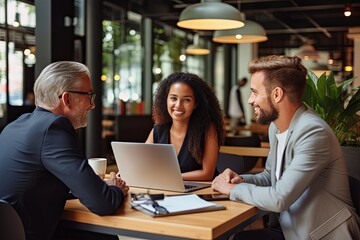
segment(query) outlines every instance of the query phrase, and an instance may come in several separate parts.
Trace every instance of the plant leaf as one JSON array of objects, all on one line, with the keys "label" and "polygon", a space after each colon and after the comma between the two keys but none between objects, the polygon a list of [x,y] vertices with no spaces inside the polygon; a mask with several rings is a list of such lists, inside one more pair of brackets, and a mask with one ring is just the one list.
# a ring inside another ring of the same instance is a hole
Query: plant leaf
[{"label": "plant leaf", "polygon": [[317,90],[317,91],[319,103],[323,108],[325,104],[326,106],[325,100],[325,96],[327,96],[327,81],[325,73],[323,73],[318,79],[317,86],[316,84]]},{"label": "plant leaf", "polygon": [[312,71],[308,70],[306,78],[306,82],[305,91],[303,97],[303,103],[314,110],[318,115],[326,121],[333,130],[341,144],[350,141],[355,142],[359,140],[359,134],[354,130],[356,125],[360,122],[360,116],[356,114],[360,111],[360,87],[354,88],[348,94],[348,90],[355,78],[348,79],[337,85],[333,72],[331,72],[327,77],[325,72],[318,78]]}]

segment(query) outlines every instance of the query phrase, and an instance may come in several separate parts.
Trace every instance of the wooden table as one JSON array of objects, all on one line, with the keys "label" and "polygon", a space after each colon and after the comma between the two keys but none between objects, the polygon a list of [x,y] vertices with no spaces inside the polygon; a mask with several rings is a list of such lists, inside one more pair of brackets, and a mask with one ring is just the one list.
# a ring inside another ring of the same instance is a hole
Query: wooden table
[{"label": "wooden table", "polygon": [[221,146],[220,148],[220,152],[225,153],[235,154],[243,156],[264,157],[267,158],[270,149],[265,147],[249,147],[231,146]]},{"label": "wooden table", "polygon": [[[262,211],[253,206],[237,202],[227,201],[216,201],[216,203],[226,206],[226,210],[178,215],[154,218],[136,210],[132,209],[129,203],[130,199],[130,193],[124,204],[115,215],[102,217],[92,213],[76,199],[67,201],[62,218],[62,224],[70,227],[89,231],[119,235],[124,235],[149,239],[226,239],[253,221],[264,215]],[[208,188],[193,192],[198,194],[213,193],[212,188]],[[135,193],[144,192],[145,189],[131,188],[130,192]],[[150,193],[159,193],[159,191],[151,190]],[[169,195],[173,193],[167,192]]]}]

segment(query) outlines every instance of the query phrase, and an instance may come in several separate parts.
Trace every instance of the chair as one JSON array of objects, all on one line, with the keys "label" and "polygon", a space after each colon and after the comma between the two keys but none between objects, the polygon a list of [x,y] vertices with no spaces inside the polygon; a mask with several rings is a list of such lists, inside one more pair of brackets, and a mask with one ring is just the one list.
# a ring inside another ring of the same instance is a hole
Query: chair
[{"label": "chair", "polygon": [[154,125],[151,115],[120,115],[115,117],[115,136],[110,136],[105,139],[104,148],[107,154],[106,156],[108,159],[108,164],[113,166],[111,169],[117,169],[113,152],[111,148],[111,141],[134,142],[145,142]]},{"label": "chair", "polygon": [[222,153],[220,152],[218,156],[217,168],[217,172],[220,173],[221,173],[227,168],[229,168],[238,174],[243,174],[244,172],[244,163],[245,161],[243,157],[239,155],[227,153]]},{"label": "chair", "polygon": [[[246,172],[246,168],[248,167],[249,168],[246,164],[252,165],[253,163],[249,162],[253,160],[248,160],[248,162],[246,162],[245,158],[252,158],[256,159],[263,158],[267,158],[269,152],[269,148],[255,147],[249,147],[229,146],[221,146],[219,151],[219,155],[220,153],[225,154],[223,153],[239,156],[243,159],[241,160],[242,164],[244,164],[242,173],[250,173],[252,174],[263,171],[263,168],[259,169],[260,168],[252,168],[251,171]],[[219,163],[222,159],[218,158],[218,165],[223,163]],[[232,163],[228,163],[226,164],[230,164]],[[232,165],[229,166],[233,167]]]},{"label": "chair", "polygon": [[21,220],[19,216],[13,207],[8,203],[6,201],[0,200],[0,239],[22,240],[26,240],[24,228]]},{"label": "chair", "polygon": [[360,180],[357,179],[351,176],[348,176],[350,189],[350,192],[353,203],[358,215],[360,216]]},{"label": "chair", "polygon": [[[260,147],[261,145],[261,140],[259,136],[257,135],[251,135],[253,136],[239,137],[225,137],[224,145],[227,146],[232,146],[251,147]],[[257,157],[243,156],[244,162],[244,172],[247,172],[254,168],[259,158]]]},{"label": "chair", "polygon": [[115,129],[116,133],[116,141],[133,142],[145,142],[154,125],[151,115],[122,115],[116,117]]},{"label": "chair", "polygon": [[226,136],[224,141],[224,145],[227,146],[235,146],[254,147],[260,147],[261,143],[260,137],[257,135],[253,135],[251,136],[236,136],[234,137]]}]

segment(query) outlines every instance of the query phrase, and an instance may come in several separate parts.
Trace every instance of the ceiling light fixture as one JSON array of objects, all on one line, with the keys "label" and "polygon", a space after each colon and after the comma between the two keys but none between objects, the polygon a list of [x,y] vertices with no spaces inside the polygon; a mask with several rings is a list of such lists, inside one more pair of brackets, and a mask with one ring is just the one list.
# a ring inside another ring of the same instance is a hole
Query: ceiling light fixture
[{"label": "ceiling light fixture", "polygon": [[210,50],[196,45],[189,45],[185,51],[186,54],[195,55],[206,55],[210,53]]},{"label": "ceiling light fixture", "polygon": [[14,27],[19,27],[20,25],[20,15],[17,11],[15,14],[15,18],[13,24]]},{"label": "ceiling light fixture", "polygon": [[186,54],[195,55],[206,55],[210,53],[210,50],[204,47],[199,44],[199,35],[197,34],[195,34],[193,40],[193,44],[189,45],[185,51]]},{"label": "ceiling light fixture", "polygon": [[265,41],[268,39],[266,35],[266,32],[264,28],[259,24],[253,21],[249,20],[245,20],[245,26],[241,28],[232,29],[228,30],[220,30],[214,31],[213,38],[211,39],[215,42],[222,43],[253,43]]},{"label": "ceiling light fixture", "polygon": [[350,17],[352,13],[351,10],[350,6],[346,6],[344,10],[344,16],[346,17]]},{"label": "ceiling light fixture", "polygon": [[316,60],[320,58],[320,56],[319,54],[312,44],[306,43],[300,47],[297,56],[304,60]]},{"label": "ceiling light fixture", "polygon": [[220,2],[222,0],[202,0],[201,3],[191,5],[186,8],[182,11],[177,24],[178,27],[197,30],[222,30],[227,29],[238,28],[244,26],[244,24],[241,13],[234,7],[228,4]]}]

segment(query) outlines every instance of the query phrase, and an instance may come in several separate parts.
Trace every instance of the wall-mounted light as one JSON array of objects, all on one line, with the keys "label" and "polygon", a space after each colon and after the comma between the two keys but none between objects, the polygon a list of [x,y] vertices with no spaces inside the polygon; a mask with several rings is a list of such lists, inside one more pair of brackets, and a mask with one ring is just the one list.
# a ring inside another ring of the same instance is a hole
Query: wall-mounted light
[{"label": "wall-mounted light", "polygon": [[353,67],[349,65],[348,65],[344,67],[344,70],[347,72],[351,72],[353,69]]},{"label": "wall-mounted light", "polygon": [[244,23],[240,11],[234,7],[228,4],[220,2],[222,0],[202,0],[201,3],[191,5],[186,8],[182,11],[178,21],[177,26],[184,28],[198,30],[219,30],[237,28],[244,26]]}]

